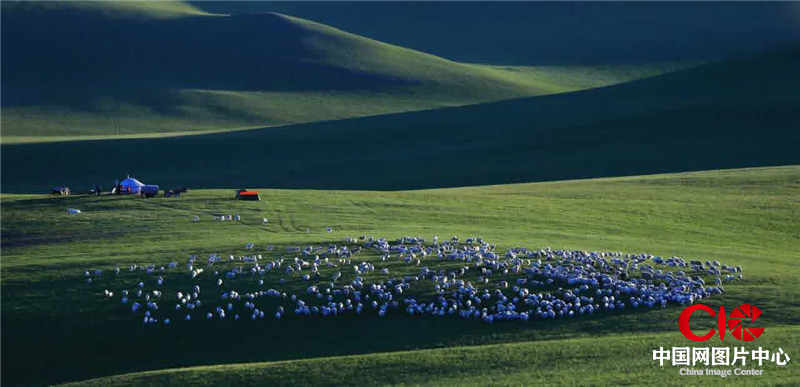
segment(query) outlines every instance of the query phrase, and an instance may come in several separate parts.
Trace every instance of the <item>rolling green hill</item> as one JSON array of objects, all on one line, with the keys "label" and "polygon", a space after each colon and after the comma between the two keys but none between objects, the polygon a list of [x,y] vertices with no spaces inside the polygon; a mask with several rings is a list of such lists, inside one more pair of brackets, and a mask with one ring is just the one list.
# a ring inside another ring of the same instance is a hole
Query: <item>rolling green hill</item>
[{"label": "rolling green hill", "polygon": [[[651,357],[652,350],[660,347],[685,346],[686,340],[678,333],[661,334],[615,335],[596,338],[571,339],[388,353],[265,363],[253,363],[196,367],[145,372],[114,376],[67,384],[71,386],[119,386],[142,385],[154,386],[183,385],[225,385],[250,386],[273,385],[277,386],[353,384],[384,385],[525,385],[536,383],[551,385],[638,385],[644,380],[657,378],[659,385],[687,386],[687,377],[678,375],[678,367],[658,367]],[[761,384],[772,383],[790,385],[800,383],[800,374],[791,370],[768,365],[764,370],[765,377],[730,376],[725,381],[727,385],[744,385]],[[796,340],[787,342],[786,337],[798,337],[800,327],[772,327],[770,337],[758,342],[766,348],[779,348],[793,353],[800,350]],[[705,376],[691,380],[690,385],[712,385],[719,382],[719,376]]]},{"label": "rolling green hill", "polygon": [[[103,289],[132,288],[145,277],[136,270],[113,276],[113,267],[180,264],[168,270],[163,308],[175,292],[194,284],[182,267],[189,255],[260,253],[275,260],[292,246],[324,246],[364,234],[392,238],[410,235],[483,237],[503,249],[517,247],[620,251],[718,261],[743,267],[744,279],[725,283],[725,293],[703,301],[714,307],[752,303],[765,310],[758,323],[767,329],[756,345],[781,347],[796,359],[800,319],[797,248],[800,243],[800,76],[800,49],[792,48],[689,66],[696,57],[669,64],[502,66],[464,63],[355,35],[323,24],[278,13],[225,13],[226,6],[195,6],[182,3],[2,3],[2,143],[0,147],[0,202],[1,384],[174,385],[445,384],[637,384],[648,378],[667,385],[712,384],[719,378],[687,379],[674,367],[659,368],[650,358],[653,348],[690,344],[677,330],[678,306],[610,312],[577,318],[488,324],[472,320],[368,314],[302,319],[287,312],[283,319],[194,321],[148,327],[131,317],[129,306],[103,298]],[[56,184],[68,184],[76,193],[98,183],[106,187],[127,172],[160,187],[189,186],[182,198],[75,195],[64,198],[43,194]],[[781,368],[768,366],[760,379],[728,378],[731,384],[796,385],[800,374],[792,364]],[[262,287],[302,293],[308,282],[276,270],[264,275]],[[233,201],[233,188],[261,187],[262,202]],[[392,276],[414,275],[420,268],[391,261]],[[212,222],[212,214],[241,214],[241,222]],[[385,266],[378,255],[366,250],[357,260]],[[432,288],[418,287],[407,296],[433,297]],[[108,274],[87,282],[84,272],[96,269]],[[265,298],[262,305],[273,311],[282,300]],[[242,287],[256,288],[255,281],[242,277]],[[389,273],[371,272],[367,280],[387,277]],[[341,269],[323,267],[324,279]],[[462,263],[430,261],[439,268]],[[84,211],[78,215],[65,214],[67,207]],[[552,46],[571,40],[553,36]],[[216,286],[210,274],[202,286]],[[420,30],[409,36],[419,44]],[[477,282],[478,272],[463,277]]]},{"label": "rolling green hill", "polygon": [[546,2],[354,2],[306,1],[298,2],[274,1],[190,1],[194,6],[209,12],[231,14],[245,14],[277,12],[312,20],[378,40],[463,62],[514,65],[558,65],[638,64],[669,61],[724,59],[729,56],[764,52],[800,40],[800,4],[792,2]]},{"label": "rolling green hill", "polygon": [[18,16],[17,12],[43,16],[48,13],[53,12],[60,16],[73,16],[77,14],[86,14],[95,17],[101,17],[120,20],[127,19],[166,19],[197,16],[222,16],[222,14],[210,13],[182,1],[134,1],[114,2],[108,1],[104,2],[98,1],[52,1],[30,2],[12,0],[4,3],[4,11],[10,11],[12,16]]},{"label": "rolling green hill", "polygon": [[793,75],[800,62],[799,51],[784,51],[745,59],[717,62],[656,77],[603,88],[453,108],[218,134],[166,138],[64,142],[2,145],[3,192],[41,192],[56,184],[68,184],[77,189],[98,183],[107,185],[116,177],[130,172],[153,184],[199,187],[260,186],[298,188],[397,189],[475,185],[722,168],[791,164],[800,162],[796,148],[800,140],[799,79]]},{"label": "rolling green hill", "polygon": [[45,136],[116,135],[234,129],[347,118],[459,105],[570,91],[642,78],[687,66],[690,62],[627,66],[566,66],[512,67],[466,64],[365,38],[314,22],[274,13],[229,16],[205,13],[181,3],[23,3],[3,2],[2,24],[3,84],[3,143]]},{"label": "rolling green hill", "polygon": [[[503,249],[516,246],[641,252],[692,259],[715,259],[743,267],[744,279],[725,286],[727,293],[704,301],[713,307],[754,303],[765,310],[758,322],[767,329],[758,343],[773,350],[778,345],[795,357],[800,312],[797,255],[800,203],[800,166],[632,177],[398,192],[287,190],[263,189],[261,202],[232,201],[233,190],[193,190],[180,199],[95,196],[0,195],[3,212],[2,233],[2,385],[56,383],[134,372],[192,366],[294,360],[290,362],[210,367],[120,377],[95,383],[217,383],[250,384],[258,382],[291,383],[372,382],[461,384],[466,383],[577,382],[584,375],[587,383],[634,383],[639,375],[649,375],[664,383],[684,383],[672,366],[660,370],[650,359],[652,348],[687,343],[677,330],[678,306],[639,313],[617,313],[567,320],[488,324],[457,319],[410,318],[392,314],[381,320],[373,314],[325,319],[208,322],[149,328],[131,320],[130,311],[101,297],[107,282],[85,283],[84,270],[136,264],[185,262],[189,254],[245,254],[244,243],[255,242],[258,254],[270,254],[263,247],[273,243],[282,252],[286,246],[324,245],[364,233],[385,237],[446,235],[483,236]],[[768,368],[760,384],[794,383],[798,374],[792,364],[782,369]],[[213,213],[241,213],[242,222],[223,223],[210,220]],[[264,287],[294,287],[296,281],[279,284],[278,274],[270,274]],[[391,270],[400,277],[419,268],[401,265]],[[65,214],[68,206],[84,210],[78,217]],[[380,264],[377,255],[361,255],[359,259]],[[505,346],[452,348],[516,342]],[[201,222],[190,222],[193,215],[201,216]],[[354,357],[310,359],[358,354]],[[369,354],[412,350],[408,353]],[[262,216],[271,219],[264,227]]]}]

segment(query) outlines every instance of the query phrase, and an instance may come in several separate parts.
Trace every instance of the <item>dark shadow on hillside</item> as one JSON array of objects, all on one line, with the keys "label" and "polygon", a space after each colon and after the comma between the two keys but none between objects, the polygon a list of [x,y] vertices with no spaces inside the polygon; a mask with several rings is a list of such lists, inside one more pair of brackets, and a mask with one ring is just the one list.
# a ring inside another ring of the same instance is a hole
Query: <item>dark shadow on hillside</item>
[{"label": "dark shadow on hillside", "polygon": [[384,90],[389,87],[411,84],[407,80],[331,66],[325,62],[318,50],[310,49],[304,40],[319,34],[275,14],[244,15],[232,17],[190,17],[166,20],[140,20],[112,19],[72,9],[55,9],[43,12],[32,9],[7,7],[4,3],[2,19],[2,90],[4,107],[23,105],[60,105],[93,112],[98,109],[97,99],[103,97],[126,103],[147,106],[159,112],[179,104],[171,91],[177,89],[201,89],[255,91],[361,90]]},{"label": "dark shadow on hillside", "polygon": [[767,50],[788,42],[800,40],[800,6],[791,3],[631,2],[398,2],[281,2],[203,1],[191,3],[196,7],[213,12],[239,14],[248,14],[272,11],[284,13],[316,21],[378,40],[434,54],[458,61],[513,65],[616,64],[726,57],[732,55]]},{"label": "dark shadow on hillside", "polygon": [[620,85],[577,92],[462,107],[220,134],[165,138],[2,145],[2,192],[42,192],[54,184],[110,180],[122,171],[133,171],[148,183],[199,188],[248,186],[253,187],[387,190],[463,186],[793,164],[800,163],[796,147],[800,140],[800,100],[797,94],[800,80],[793,75],[800,62],[797,50],[735,61],[721,62]]}]

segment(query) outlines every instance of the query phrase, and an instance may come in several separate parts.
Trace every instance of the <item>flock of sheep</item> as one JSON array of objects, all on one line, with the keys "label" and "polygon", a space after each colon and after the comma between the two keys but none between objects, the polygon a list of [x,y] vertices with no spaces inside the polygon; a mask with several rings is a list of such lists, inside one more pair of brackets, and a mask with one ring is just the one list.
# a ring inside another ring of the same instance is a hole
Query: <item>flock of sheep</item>
[{"label": "flock of sheep", "polygon": [[211,254],[203,258],[192,255],[182,264],[173,261],[165,265],[130,265],[127,269],[116,268],[109,273],[88,269],[83,276],[95,289],[106,287],[102,296],[124,306],[126,312],[148,324],[170,325],[178,321],[204,320],[321,317],[374,313],[382,317],[396,312],[416,316],[455,317],[485,321],[560,319],[622,310],[664,307],[669,304],[689,304],[724,291],[723,283],[742,278],[741,267],[722,264],[717,261],[690,261],[677,257],[665,258],[644,254],[515,248],[500,253],[493,244],[478,238],[440,240],[435,235],[430,244],[417,237],[406,237],[393,241],[364,236],[328,246],[288,247],[284,252],[267,245],[258,250],[253,242],[243,246],[247,254],[226,256]]}]

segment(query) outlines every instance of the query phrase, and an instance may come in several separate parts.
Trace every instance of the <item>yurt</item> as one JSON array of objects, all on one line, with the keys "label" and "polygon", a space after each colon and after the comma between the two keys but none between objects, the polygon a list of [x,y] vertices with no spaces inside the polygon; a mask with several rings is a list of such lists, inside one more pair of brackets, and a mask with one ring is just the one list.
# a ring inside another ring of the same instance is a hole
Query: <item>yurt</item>
[{"label": "yurt", "polygon": [[128,177],[121,182],[120,181],[119,188],[119,194],[139,194],[142,188],[145,184],[134,178]]}]

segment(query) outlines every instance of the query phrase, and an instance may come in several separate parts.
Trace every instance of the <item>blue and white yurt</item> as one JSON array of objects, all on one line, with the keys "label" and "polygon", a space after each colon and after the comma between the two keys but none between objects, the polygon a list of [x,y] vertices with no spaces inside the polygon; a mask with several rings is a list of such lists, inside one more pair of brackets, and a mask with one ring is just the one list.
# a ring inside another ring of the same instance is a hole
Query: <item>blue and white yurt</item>
[{"label": "blue and white yurt", "polygon": [[134,178],[128,177],[119,183],[119,192],[122,194],[139,194],[142,188],[145,184]]}]

